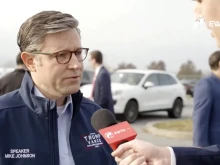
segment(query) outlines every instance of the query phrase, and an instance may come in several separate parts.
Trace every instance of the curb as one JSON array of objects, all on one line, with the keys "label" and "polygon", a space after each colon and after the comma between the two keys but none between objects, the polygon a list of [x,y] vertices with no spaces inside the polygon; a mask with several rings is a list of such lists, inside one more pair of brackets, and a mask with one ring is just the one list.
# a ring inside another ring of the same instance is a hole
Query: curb
[{"label": "curb", "polygon": [[169,120],[163,120],[165,121],[150,122],[145,125],[144,130],[144,131],[153,135],[160,136],[173,139],[190,140],[192,140],[193,137],[192,132],[175,131],[172,131],[163,129],[159,129],[153,126],[158,123],[162,123],[167,121],[171,121]]}]

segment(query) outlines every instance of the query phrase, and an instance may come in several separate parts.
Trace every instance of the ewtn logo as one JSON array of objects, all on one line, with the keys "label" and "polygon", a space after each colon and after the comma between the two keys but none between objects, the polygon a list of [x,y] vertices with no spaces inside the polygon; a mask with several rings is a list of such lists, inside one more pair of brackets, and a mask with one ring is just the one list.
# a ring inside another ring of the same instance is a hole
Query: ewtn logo
[{"label": "ewtn logo", "polygon": [[114,133],[110,132],[106,132],[105,135],[107,138],[113,138],[114,137]]},{"label": "ewtn logo", "polygon": [[206,27],[204,18],[199,18],[197,19],[193,19],[193,27],[196,28],[205,28]]},{"label": "ewtn logo", "polygon": [[220,27],[220,21],[209,21],[209,27]]}]

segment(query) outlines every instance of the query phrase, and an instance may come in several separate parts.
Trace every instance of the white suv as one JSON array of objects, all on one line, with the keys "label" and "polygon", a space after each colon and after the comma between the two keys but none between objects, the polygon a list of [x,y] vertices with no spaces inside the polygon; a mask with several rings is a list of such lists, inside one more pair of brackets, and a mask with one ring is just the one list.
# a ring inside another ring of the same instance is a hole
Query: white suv
[{"label": "white suv", "polygon": [[[114,102],[114,111],[116,115],[120,115],[127,121],[131,123],[137,119],[139,113],[150,111],[156,111],[160,110],[163,111],[167,111],[170,118],[180,118],[185,101],[186,92],[184,87],[175,75],[164,71],[154,70],[148,70],[126,69],[118,70],[111,75],[111,81],[112,91]],[[92,88],[88,86],[81,89],[84,95]]]}]

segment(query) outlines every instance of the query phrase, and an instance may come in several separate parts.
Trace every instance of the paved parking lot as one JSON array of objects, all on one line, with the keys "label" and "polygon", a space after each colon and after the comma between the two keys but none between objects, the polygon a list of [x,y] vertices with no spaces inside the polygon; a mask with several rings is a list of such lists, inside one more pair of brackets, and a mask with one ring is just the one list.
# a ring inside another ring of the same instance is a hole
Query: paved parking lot
[{"label": "paved parking lot", "polygon": [[[154,113],[148,113],[140,117],[136,122],[132,124],[132,127],[136,130],[138,134],[137,138],[143,140],[159,145],[166,146],[191,146],[193,141],[187,140],[170,139],[168,138],[160,137],[149,134],[145,132],[144,131],[144,125],[148,122],[152,121],[156,121],[169,120],[169,119],[166,112],[156,112]],[[183,110],[182,118],[188,118],[192,116],[193,106],[192,98],[191,100],[190,98],[187,103],[185,108]]]}]

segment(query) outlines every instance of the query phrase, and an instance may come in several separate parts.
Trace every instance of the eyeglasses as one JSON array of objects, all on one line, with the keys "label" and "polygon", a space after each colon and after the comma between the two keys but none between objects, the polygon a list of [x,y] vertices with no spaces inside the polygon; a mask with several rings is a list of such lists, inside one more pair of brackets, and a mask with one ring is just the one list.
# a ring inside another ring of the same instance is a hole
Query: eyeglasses
[{"label": "eyeglasses", "polygon": [[67,64],[70,60],[71,59],[73,54],[74,54],[79,62],[81,62],[85,60],[87,56],[89,49],[90,48],[80,48],[75,51],[71,51],[65,50],[57,52],[52,53],[38,52],[34,52],[31,54],[35,54],[50,55],[54,55],[52,56],[56,57],[57,62],[60,64]]}]

